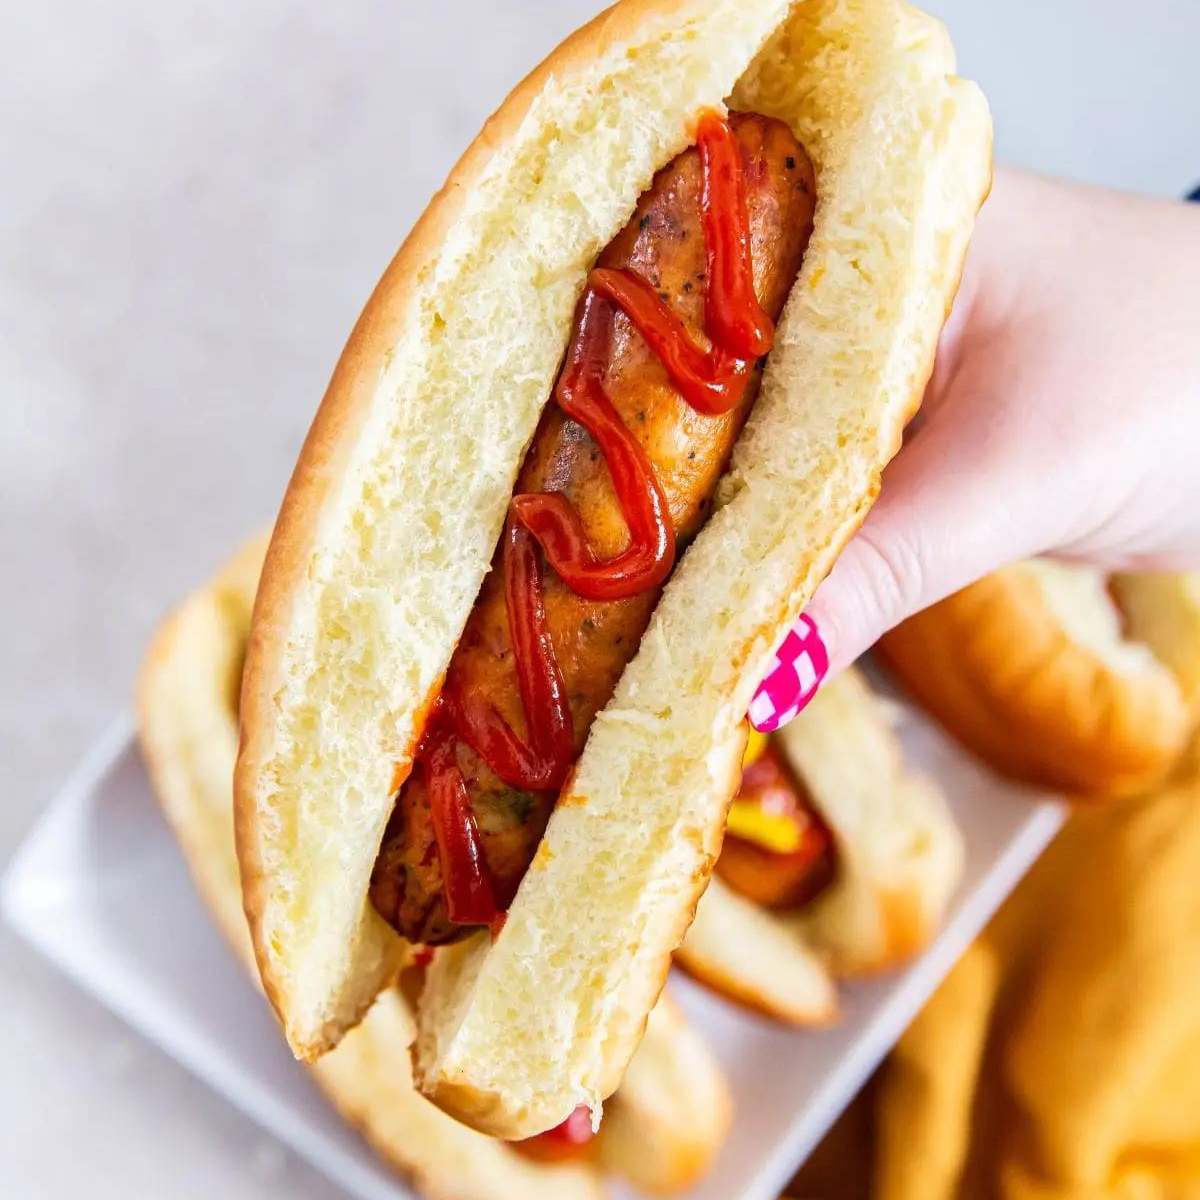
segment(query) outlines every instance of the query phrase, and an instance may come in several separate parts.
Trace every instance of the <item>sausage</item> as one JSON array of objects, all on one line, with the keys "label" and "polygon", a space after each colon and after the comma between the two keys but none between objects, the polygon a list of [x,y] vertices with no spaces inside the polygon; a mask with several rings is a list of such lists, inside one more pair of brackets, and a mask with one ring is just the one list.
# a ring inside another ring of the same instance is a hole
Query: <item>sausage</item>
[{"label": "sausage", "polygon": [[735,804],[751,804],[777,820],[781,818],[793,827],[796,843],[793,849],[777,850],[734,833],[736,826],[732,817],[716,866],[717,874],[732,888],[766,909],[793,909],[803,906],[833,881],[836,865],[832,834],[815,809],[811,793],[774,746],[768,745],[757,759],[746,768]]},{"label": "sausage", "polygon": [[[759,360],[740,403],[719,416],[699,414],[679,397],[662,364],[621,310],[615,311],[602,382],[618,413],[646,451],[663,491],[679,545],[695,534],[707,516],[715,487],[756,394],[763,364]],[[733,114],[730,122],[742,152],[755,291],[763,310],[775,321],[789,293],[811,232],[816,195],[813,168],[801,145],[783,122],[753,114]],[[700,153],[692,146],[659,171],[628,223],[599,256],[599,267],[631,268],[648,281],[684,322],[693,338],[704,345],[706,252],[701,222]],[[547,565],[544,569],[544,603],[550,635],[568,693],[577,757],[596,713],[607,703],[627,662],[633,657],[660,593],[656,588],[617,600],[591,601],[574,593]],[[410,941],[439,944],[467,932],[447,919],[427,787],[419,770],[400,787],[371,881],[370,897],[379,914]],[[516,493],[562,491],[577,509],[596,554],[607,557],[624,549],[629,534],[603,456],[584,427],[550,403],[543,414],[517,480]],[[499,903],[507,908],[535,852],[555,802],[557,793],[524,791],[507,785],[460,739],[455,750]],[[499,549],[449,667],[460,687],[488,698],[513,729],[525,737],[526,721],[516,683]]]}]

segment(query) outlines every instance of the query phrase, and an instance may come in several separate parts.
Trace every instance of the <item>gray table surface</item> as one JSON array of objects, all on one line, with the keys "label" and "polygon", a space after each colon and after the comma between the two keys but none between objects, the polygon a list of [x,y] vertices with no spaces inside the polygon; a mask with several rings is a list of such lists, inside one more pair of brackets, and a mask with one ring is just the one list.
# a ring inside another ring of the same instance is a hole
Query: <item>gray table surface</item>
[{"label": "gray table surface", "polygon": [[[159,614],[271,514],[307,423],[350,324],[385,261],[480,120],[533,61],[596,6],[586,0],[259,1],[255,4],[54,1],[2,7],[0,94],[0,387],[5,395],[0,423],[0,772],[0,863],[5,862],[73,762],[127,700],[140,651]],[[0,929],[0,993],[6,1044],[0,1076],[0,1195],[16,1197],[138,1197],[317,1198],[337,1191]],[[1080,178],[1173,196],[1200,180],[1200,96],[1196,84],[1200,5],[1145,0],[1133,11],[1113,0],[930,1],[954,32],[963,71],[981,81],[994,106],[1001,158]]]}]

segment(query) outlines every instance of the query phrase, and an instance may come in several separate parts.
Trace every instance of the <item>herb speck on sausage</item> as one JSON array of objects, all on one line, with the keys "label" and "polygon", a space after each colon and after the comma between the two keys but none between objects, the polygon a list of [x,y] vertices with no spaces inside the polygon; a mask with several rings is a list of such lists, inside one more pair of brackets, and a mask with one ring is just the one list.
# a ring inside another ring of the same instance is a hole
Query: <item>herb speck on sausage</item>
[{"label": "herb speck on sausage", "polygon": [[507,788],[499,797],[501,802],[509,812],[516,823],[523,825],[528,821],[536,799],[530,792],[515,788]]}]

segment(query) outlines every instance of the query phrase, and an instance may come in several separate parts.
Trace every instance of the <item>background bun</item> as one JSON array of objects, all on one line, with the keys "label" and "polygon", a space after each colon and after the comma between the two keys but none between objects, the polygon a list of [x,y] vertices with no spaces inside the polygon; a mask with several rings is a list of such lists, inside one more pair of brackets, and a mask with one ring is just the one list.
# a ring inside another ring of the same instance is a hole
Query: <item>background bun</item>
[{"label": "background bun", "polygon": [[[730,1099],[725,1079],[706,1045],[666,994],[651,1015],[646,1034],[599,1134],[589,1162],[551,1165],[533,1162],[503,1144],[454,1122],[413,1088],[409,1048],[414,1032],[412,1012],[398,988],[385,988],[361,1023],[310,1069],[330,1101],[388,1163],[431,1200],[596,1200],[604,1194],[598,1171],[623,1175],[653,1195],[683,1190],[706,1171],[729,1129]],[[139,739],[157,795],[197,885],[220,929],[256,981],[257,971],[241,900],[233,837],[231,786],[236,746],[238,684],[266,537],[250,541],[210,582],[187,599],[157,631],[138,677]]]},{"label": "background bun", "polygon": [[1150,787],[1167,772],[1183,748],[1200,694],[1196,665],[1200,657],[1200,593],[1196,576],[1119,576],[1110,594],[1105,575],[1093,569],[1040,559],[1014,565],[990,575],[907,620],[882,638],[876,651],[905,688],[961,742],[1000,771],[1019,780],[1084,796],[1126,795]]},{"label": "background bun", "polygon": [[[252,603],[266,546],[266,536],[249,541],[208,584],[188,598],[158,629],[140,670],[138,684],[139,739],[156,795],[185,856],[189,870],[219,928],[255,981],[258,975],[242,904],[234,846],[231,785],[237,742],[237,695]],[[408,1047],[413,1035],[412,1013],[395,987],[384,990],[361,1024],[312,1069],[318,1085],[344,1118],[358,1129],[381,1157],[430,1200],[599,1200],[605,1194],[596,1171],[583,1165],[547,1166],[530,1162],[509,1148],[460,1125],[428,1103],[413,1087]]]}]

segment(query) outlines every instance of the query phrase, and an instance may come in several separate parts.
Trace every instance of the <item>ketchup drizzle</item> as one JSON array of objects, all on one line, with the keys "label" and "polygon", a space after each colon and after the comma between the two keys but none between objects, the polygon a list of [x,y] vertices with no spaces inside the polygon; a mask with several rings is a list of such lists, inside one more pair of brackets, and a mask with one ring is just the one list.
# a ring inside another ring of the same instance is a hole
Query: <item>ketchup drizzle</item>
[{"label": "ketchup drizzle", "polygon": [[511,513],[540,544],[550,563],[571,590],[588,599],[612,601],[660,585],[672,568],[675,554],[675,535],[666,500],[645,451],[621,419],[601,383],[601,373],[611,334],[612,310],[593,281],[581,299],[579,329],[572,354],[556,390],[556,400],[565,413],[584,426],[603,452],[631,535],[628,548],[608,560],[598,560],[588,543],[580,516],[561,492],[518,495],[512,500]]},{"label": "ketchup drizzle", "polygon": [[492,924],[499,914],[493,883],[484,855],[464,779],[455,761],[454,735],[447,729],[437,728],[423,749],[424,767],[449,919],[454,923],[467,925]]},{"label": "ketchup drizzle", "polygon": [[554,394],[566,415],[585,427],[604,455],[629,532],[629,546],[610,558],[600,560],[588,543],[581,516],[562,492],[517,495],[511,502],[503,555],[509,629],[529,738],[526,744],[487,699],[465,693],[452,673],[441,697],[446,727],[422,748],[449,918],[456,924],[487,924],[497,933],[502,921],[465,783],[454,753],[452,731],[468,743],[506,784],[530,790],[560,789],[574,760],[573,724],[564,681],[546,625],[541,568],[534,541],[566,585],[587,600],[616,600],[659,586],[674,566],[676,545],[667,499],[641,444],[623,422],[602,384],[615,309],[620,308],[660,360],[686,404],[704,415],[721,415],[740,403],[756,359],[770,350],[775,326],[756,299],[741,150],[731,126],[723,116],[709,110],[698,120],[697,141],[702,171],[701,215],[706,248],[705,330],[710,346],[696,344],[682,321],[643,278],[630,269],[595,268],[590,274],[578,310],[578,333]]},{"label": "ketchup drizzle", "polygon": [[773,343],[774,325],[759,303],[754,290],[749,225],[740,149],[729,125],[716,113],[706,113],[700,120],[698,147],[702,162],[702,217],[706,241],[708,289],[706,301],[706,332],[715,344],[723,344],[729,352],[752,359],[768,353]]},{"label": "ketchup drizzle", "polygon": [[587,1105],[581,1104],[574,1109],[563,1122],[549,1130],[535,1136],[512,1143],[515,1149],[539,1161],[562,1161],[582,1156],[595,1137],[592,1127],[591,1112]]},{"label": "ketchup drizzle", "polygon": [[443,692],[447,713],[454,728],[507,785],[530,790],[549,790],[561,786],[573,758],[573,724],[561,670],[556,659],[546,623],[541,567],[531,535],[511,517],[506,526],[503,558],[507,615],[523,708],[527,715],[535,712],[540,719],[528,721],[532,745],[525,744],[488,700],[462,693],[457,676],[451,675]]}]

